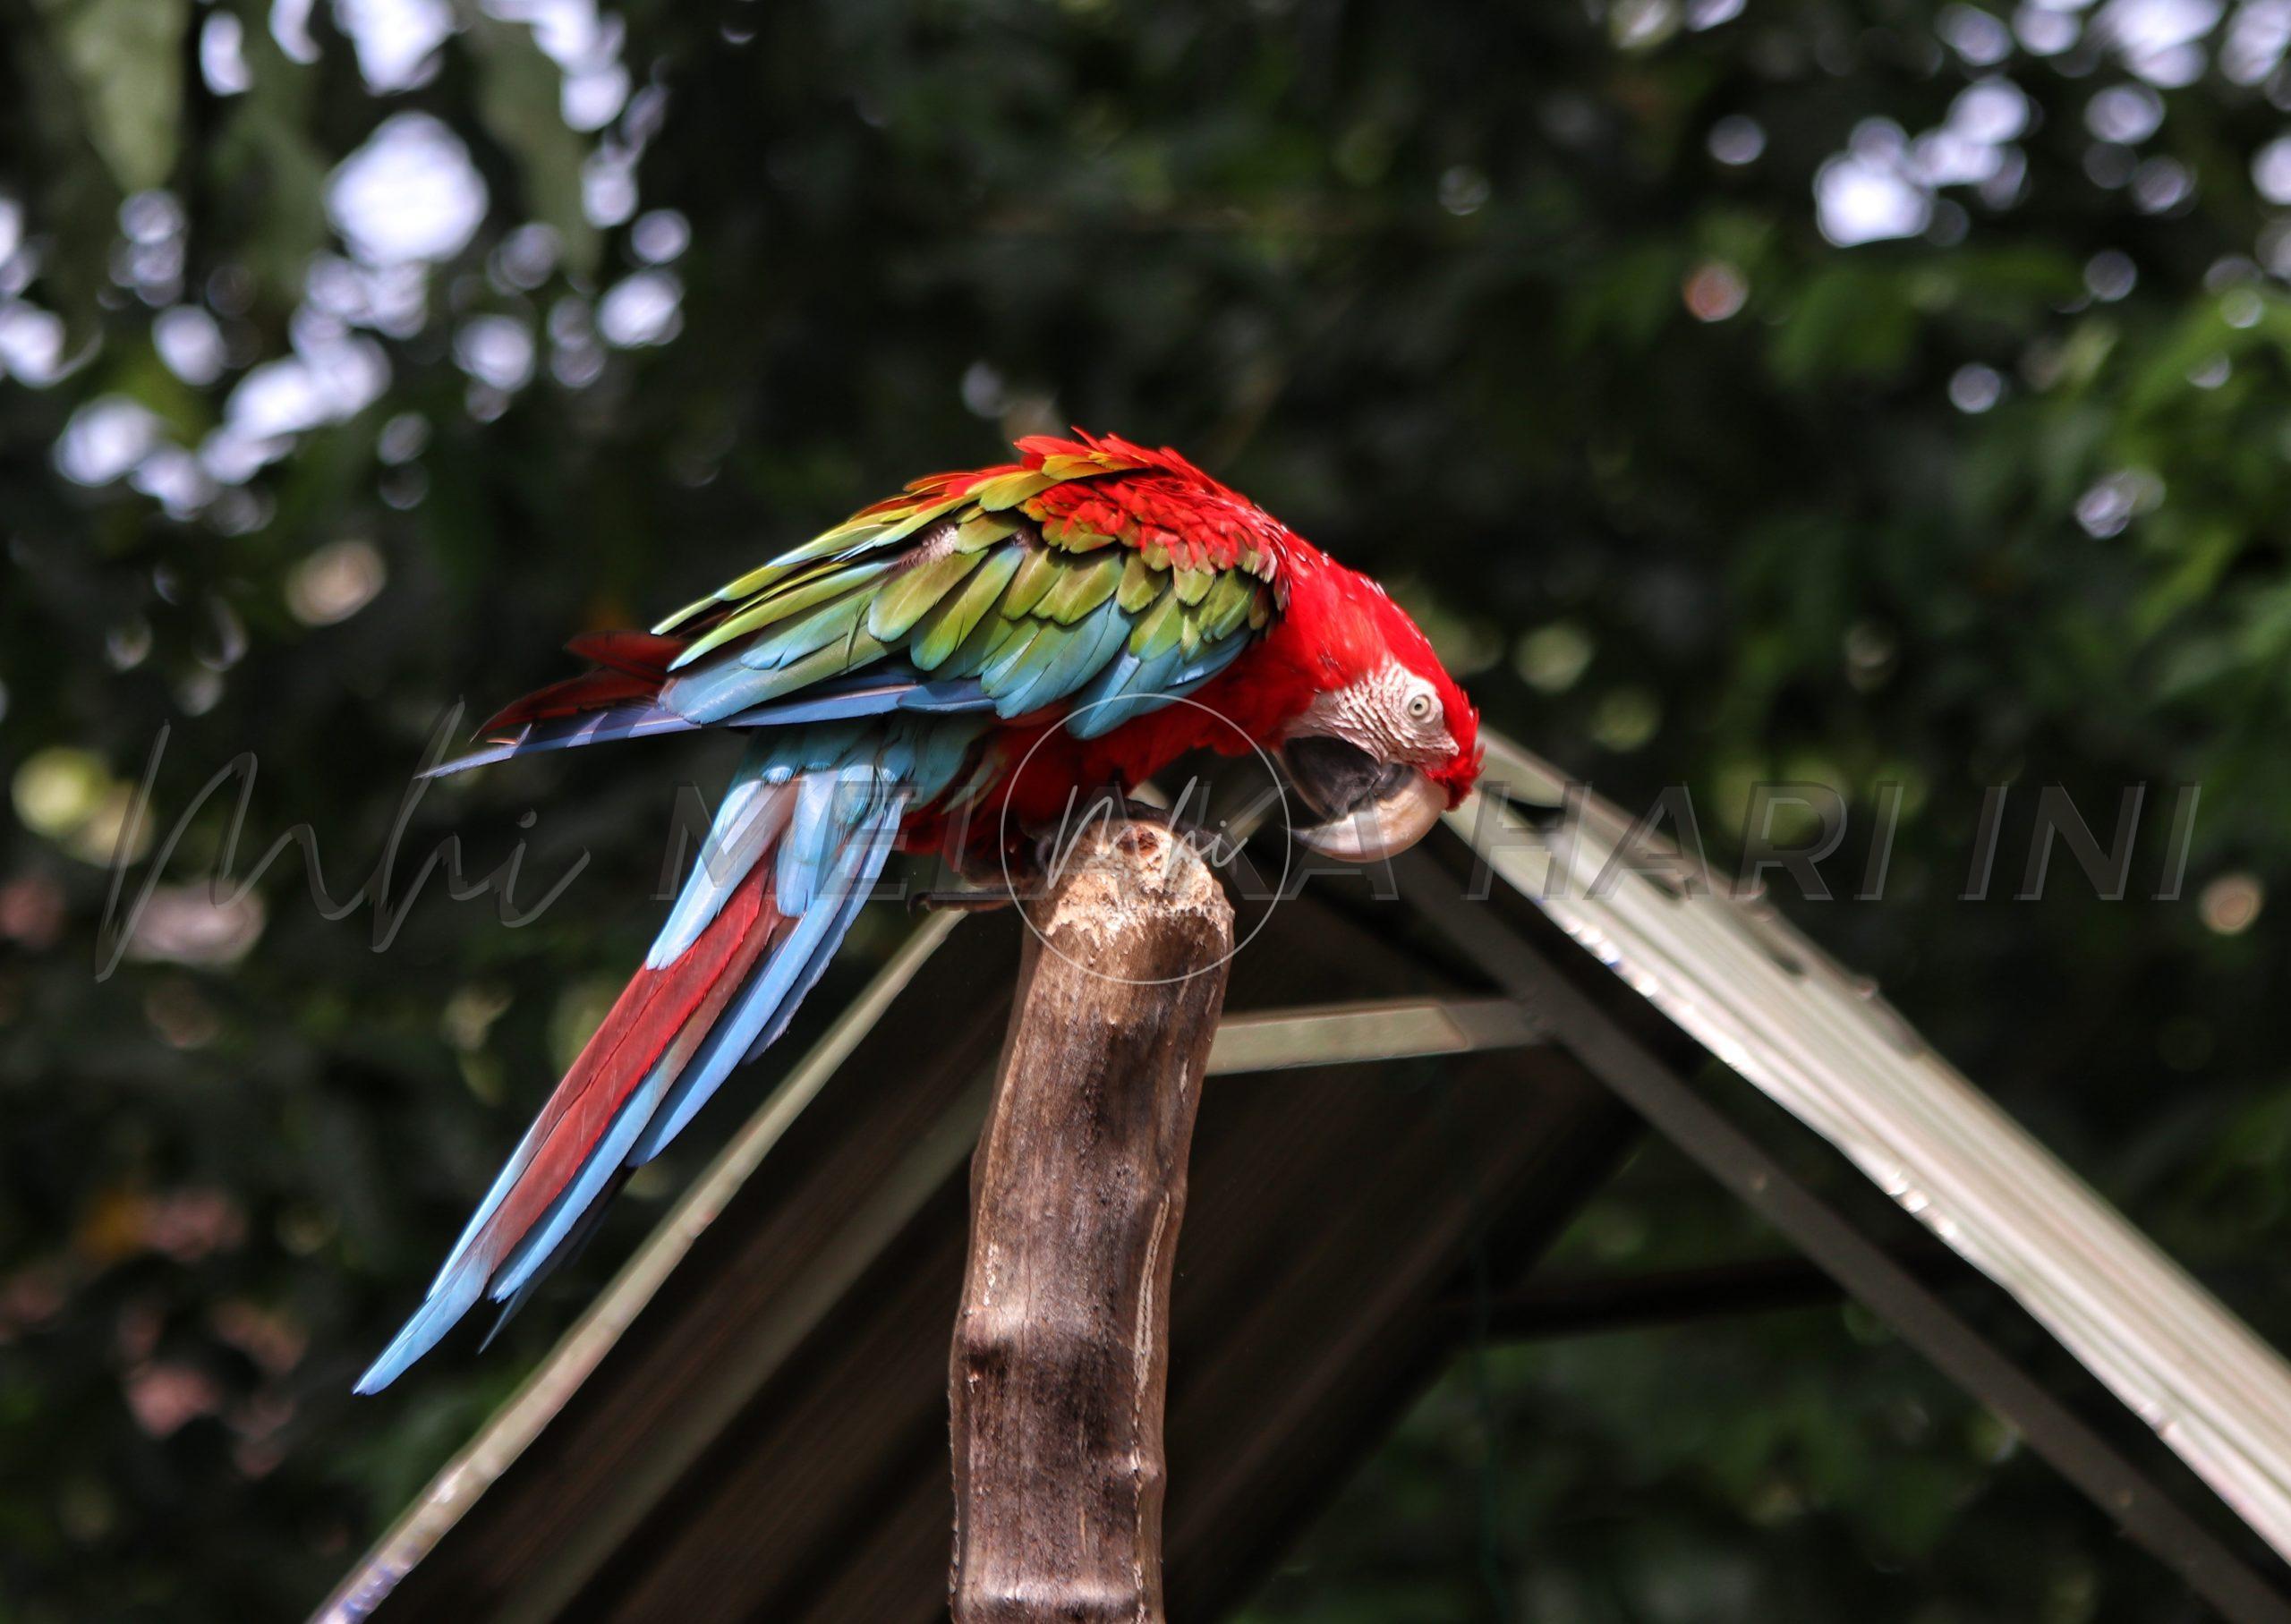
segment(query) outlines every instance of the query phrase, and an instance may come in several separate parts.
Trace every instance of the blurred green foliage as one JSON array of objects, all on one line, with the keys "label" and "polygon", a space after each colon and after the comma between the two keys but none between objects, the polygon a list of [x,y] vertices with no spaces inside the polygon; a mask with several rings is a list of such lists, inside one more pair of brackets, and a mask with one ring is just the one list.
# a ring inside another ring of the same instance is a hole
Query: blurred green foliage
[{"label": "blurred green foliage", "polygon": [[[1760,778],[1832,783],[1858,821],[1809,925],[2267,1333],[2291,1342],[2291,1091],[2271,1019],[2286,965],[2270,897],[2291,878],[2291,225],[2281,0],[2108,0],[2096,8],[1671,0],[1446,9],[1383,0],[978,0],[491,4],[16,0],[0,24],[0,1619],[243,1619],[307,1607],[518,1376],[699,1152],[639,1182],[594,1254],[482,1360],[459,1344],[379,1402],[347,1395],[652,925],[675,782],[720,769],[705,748],[531,764],[439,786],[412,810],[395,893],[448,833],[481,875],[525,841],[524,900],[590,854],[561,905],[515,931],[431,881],[379,957],[369,910],[330,923],[307,901],[291,854],[235,912],[175,893],[175,924],[96,980],[108,862],[155,737],[162,821],[242,751],[260,761],[239,864],[307,821],[340,898],[376,864],[439,713],[546,680],[567,633],[646,620],[919,471],[992,459],[1009,435],[1075,422],[1180,446],[1418,607],[1495,723],[1629,803],[1682,780],[1723,851]],[[1478,1356],[1436,1390],[1266,1593],[1262,1618],[2151,1620],[2191,1615],[2171,1584],[1947,1386],[1854,1316],[1823,1312]],[[1622,1269],[1772,1243],[1652,1152],[1568,1240],[1571,1255]],[[2043,904],[2010,901],[2033,786],[2067,783],[2104,834],[2122,785],[2150,785],[2132,902],[2100,904],[2061,871]],[[1991,901],[1957,901],[1985,786],[2019,786]],[[2185,895],[2150,901],[2178,784],[2203,786]],[[1848,902],[1885,785],[1903,811],[1885,900]],[[185,884],[223,842],[223,804],[194,820],[170,880]],[[859,962],[901,928],[881,918],[854,940]]]}]

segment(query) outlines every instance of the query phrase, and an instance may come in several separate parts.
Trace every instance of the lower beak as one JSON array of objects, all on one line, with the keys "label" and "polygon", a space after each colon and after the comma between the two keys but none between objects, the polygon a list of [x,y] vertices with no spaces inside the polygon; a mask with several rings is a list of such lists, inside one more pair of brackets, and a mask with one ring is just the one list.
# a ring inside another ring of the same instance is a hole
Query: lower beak
[{"label": "lower beak", "polygon": [[1429,831],[1447,806],[1446,794],[1419,769],[1401,764],[1383,762],[1340,739],[1310,735],[1290,742],[1282,751],[1292,784],[1319,821],[1291,829],[1297,838],[1315,852],[1348,862],[1378,862],[1408,849]]}]

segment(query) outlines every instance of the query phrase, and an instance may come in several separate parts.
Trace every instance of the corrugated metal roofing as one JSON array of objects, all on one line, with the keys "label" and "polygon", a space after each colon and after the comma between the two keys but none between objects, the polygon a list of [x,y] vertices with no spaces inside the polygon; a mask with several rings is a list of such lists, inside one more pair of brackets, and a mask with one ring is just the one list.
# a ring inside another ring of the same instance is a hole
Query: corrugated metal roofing
[{"label": "corrugated metal roofing", "polygon": [[1734,899],[1719,880],[1699,890],[1665,883],[1618,856],[1631,820],[1502,738],[1490,741],[1485,782],[1534,814],[1521,819],[1494,788],[1451,814],[1451,822],[1497,874],[1698,1042],[1836,1147],[1893,1199],[2014,1297],[2180,1455],[2278,1553],[2291,1559],[2291,1370],[2281,1356],[1929,1045],[1868,983],[1844,972],[1762,902]]}]

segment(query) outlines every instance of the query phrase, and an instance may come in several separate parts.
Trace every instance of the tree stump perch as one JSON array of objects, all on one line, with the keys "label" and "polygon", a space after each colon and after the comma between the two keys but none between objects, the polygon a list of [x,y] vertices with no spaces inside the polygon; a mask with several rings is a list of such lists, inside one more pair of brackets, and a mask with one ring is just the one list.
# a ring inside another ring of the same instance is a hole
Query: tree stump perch
[{"label": "tree stump perch", "polygon": [[1203,1070],[1222,1005],[1232,934],[1231,906],[1202,858],[1166,829],[1146,823],[1089,824],[1072,844],[1043,897],[1025,905],[1029,931],[992,1102],[972,1165],[971,1243],[950,1358],[950,1396],[956,1518],[950,1589],[957,1624],[1032,1624],[1043,1620],[1163,1620],[1161,1542],[1170,1290]]}]

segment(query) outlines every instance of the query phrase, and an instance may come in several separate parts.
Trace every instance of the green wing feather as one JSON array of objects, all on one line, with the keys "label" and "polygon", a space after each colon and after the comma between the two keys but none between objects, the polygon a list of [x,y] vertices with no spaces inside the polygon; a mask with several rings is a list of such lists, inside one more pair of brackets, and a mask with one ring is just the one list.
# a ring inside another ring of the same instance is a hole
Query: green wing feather
[{"label": "green wing feather", "polygon": [[1004,716],[1021,715],[1075,696],[1094,681],[1119,693],[1125,718],[1154,703],[1163,678],[1188,679],[1204,650],[1226,657],[1268,624],[1277,605],[1269,559],[1248,552],[1226,569],[1199,564],[1200,549],[1146,544],[1102,533],[1069,517],[1046,525],[1026,506],[1052,483],[1110,472],[1103,463],[1051,456],[1042,468],[1006,472],[972,484],[942,475],[776,557],[662,623],[661,633],[703,621],[676,663],[717,716],[899,656],[935,679],[976,678]]},{"label": "green wing feather", "polygon": [[1026,556],[1024,547],[1011,546],[996,549],[959,589],[939,600],[916,621],[908,645],[909,657],[921,670],[934,671],[967,640],[1001,600]]},{"label": "green wing feather", "polygon": [[1118,600],[1124,611],[1134,615],[1150,607],[1159,596],[1166,582],[1163,574],[1147,564],[1142,555],[1133,551],[1125,560],[1123,574],[1117,593]]},{"label": "green wing feather", "polygon": [[1024,558],[1001,605],[1003,614],[1013,616],[1030,614],[1058,582],[1065,557],[1056,547],[1043,545],[1024,549]]},{"label": "green wing feather", "polygon": [[1117,557],[1105,557],[1062,565],[1059,582],[1041,599],[1034,612],[1064,625],[1074,624],[1114,596],[1124,571],[1124,560]]},{"label": "green wing feather", "polygon": [[868,632],[876,637],[890,642],[906,633],[922,616],[969,579],[984,560],[979,553],[955,551],[906,570],[872,595],[867,612]]}]

